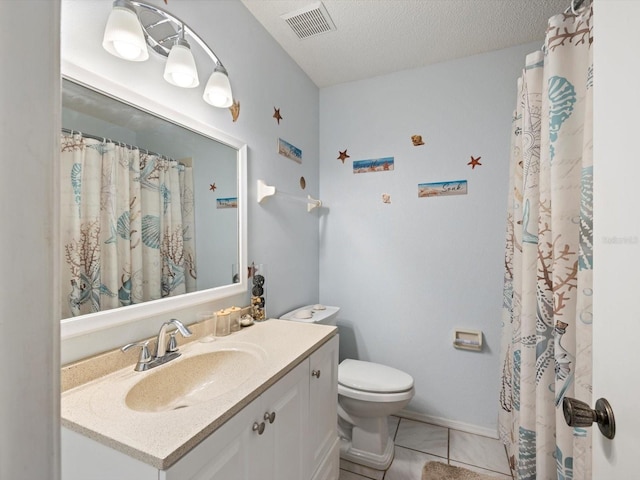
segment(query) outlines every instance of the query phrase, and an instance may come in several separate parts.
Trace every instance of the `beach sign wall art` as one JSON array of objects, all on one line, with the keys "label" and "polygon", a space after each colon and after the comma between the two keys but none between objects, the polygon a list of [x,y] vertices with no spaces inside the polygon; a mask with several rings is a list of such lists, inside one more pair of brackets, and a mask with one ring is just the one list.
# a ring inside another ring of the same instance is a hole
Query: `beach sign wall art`
[{"label": "beach sign wall art", "polygon": [[278,138],[278,153],[283,156],[292,160],[298,163],[302,163],[302,150],[292,144],[281,138]]},{"label": "beach sign wall art", "polygon": [[424,183],[418,184],[418,197],[433,197],[440,196],[463,195],[467,195],[467,180],[455,180],[453,181],[446,181],[430,183]]},{"label": "beach sign wall art", "polygon": [[238,204],[237,197],[229,197],[227,198],[217,198],[216,201],[216,208],[219,209],[233,208],[237,208]]},{"label": "beach sign wall art", "polygon": [[373,172],[377,172],[390,171],[394,170],[394,157],[387,157],[383,158],[362,160],[353,161],[353,173],[355,174]]}]

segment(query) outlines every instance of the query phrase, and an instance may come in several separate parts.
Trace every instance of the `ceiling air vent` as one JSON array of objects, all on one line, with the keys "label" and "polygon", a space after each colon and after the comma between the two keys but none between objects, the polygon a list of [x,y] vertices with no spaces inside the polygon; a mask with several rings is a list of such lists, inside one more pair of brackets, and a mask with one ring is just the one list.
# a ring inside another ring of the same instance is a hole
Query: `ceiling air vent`
[{"label": "ceiling air vent", "polygon": [[300,39],[302,39],[336,30],[335,25],[331,19],[325,7],[320,1],[309,5],[304,8],[281,16],[292,29]]}]

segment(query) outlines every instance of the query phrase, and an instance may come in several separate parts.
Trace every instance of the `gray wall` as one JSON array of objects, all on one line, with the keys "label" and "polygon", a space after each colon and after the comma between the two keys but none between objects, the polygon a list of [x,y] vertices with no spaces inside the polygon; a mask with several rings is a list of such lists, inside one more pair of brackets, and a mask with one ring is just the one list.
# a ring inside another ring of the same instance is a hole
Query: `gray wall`
[{"label": "gray wall", "polygon": [[[475,425],[495,434],[497,415],[503,255],[507,191],[510,124],[516,98],[516,81],[527,53],[539,47],[537,43],[327,88],[321,90],[320,151],[320,196],[332,209],[320,224],[320,301],[341,307],[341,355],[379,362],[405,370],[415,378],[416,396],[407,408],[426,416]],[[418,199],[417,183],[467,179],[468,195]],[[453,330],[457,327],[484,331],[486,345],[483,353],[455,350],[452,346]],[[388,172],[353,174],[351,161],[395,156],[395,170]],[[426,145],[414,147],[410,136],[421,134]],[[343,163],[335,158],[346,148],[350,157]],[[482,158],[474,170],[468,164],[471,156]],[[383,204],[381,194],[391,194],[391,204]]]},{"label": "gray wall", "polygon": [[56,0],[46,2],[27,0],[18,2],[0,2],[0,60],[3,64],[0,79],[0,109],[3,115],[3,124],[0,134],[3,173],[0,177],[0,222],[2,226],[0,250],[0,262],[5,272],[0,281],[0,329],[3,343],[0,356],[0,478],[18,480],[59,479],[59,324],[56,320],[54,299],[57,288],[52,282],[54,267],[53,245],[57,246],[55,221],[57,217],[54,201],[55,161],[60,129],[59,33],[60,3]]}]

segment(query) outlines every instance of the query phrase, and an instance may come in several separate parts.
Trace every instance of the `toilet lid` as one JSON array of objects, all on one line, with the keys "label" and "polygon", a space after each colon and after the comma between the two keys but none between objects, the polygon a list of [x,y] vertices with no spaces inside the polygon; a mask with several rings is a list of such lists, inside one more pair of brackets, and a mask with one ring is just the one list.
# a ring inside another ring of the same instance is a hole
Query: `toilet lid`
[{"label": "toilet lid", "polygon": [[410,390],[414,384],[414,380],[409,374],[391,367],[375,363],[350,359],[345,359],[340,364],[338,370],[338,383],[349,388],[365,391],[383,393],[400,392]]}]

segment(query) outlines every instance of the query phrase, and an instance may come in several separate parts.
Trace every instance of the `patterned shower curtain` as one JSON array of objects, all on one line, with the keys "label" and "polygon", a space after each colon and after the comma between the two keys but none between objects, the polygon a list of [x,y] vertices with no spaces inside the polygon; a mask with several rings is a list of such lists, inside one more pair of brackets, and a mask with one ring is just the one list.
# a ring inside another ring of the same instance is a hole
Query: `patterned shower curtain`
[{"label": "patterned shower curtain", "polygon": [[567,427],[562,412],[562,400],[566,395],[591,403],[592,241],[592,82],[593,78],[592,45],[592,7],[575,14],[560,14],[549,19],[544,51],[528,54],[522,76],[518,81],[518,99],[512,127],[510,182],[506,241],[502,342],[502,386],[500,394],[500,435],[506,446],[516,478],[522,480],[591,479],[591,444],[590,429]]},{"label": "patterned shower curtain", "polygon": [[196,290],[194,213],[192,169],[172,160],[109,141],[100,141],[75,133],[61,136],[62,199],[61,203],[62,269],[62,318],[101,311]]}]

